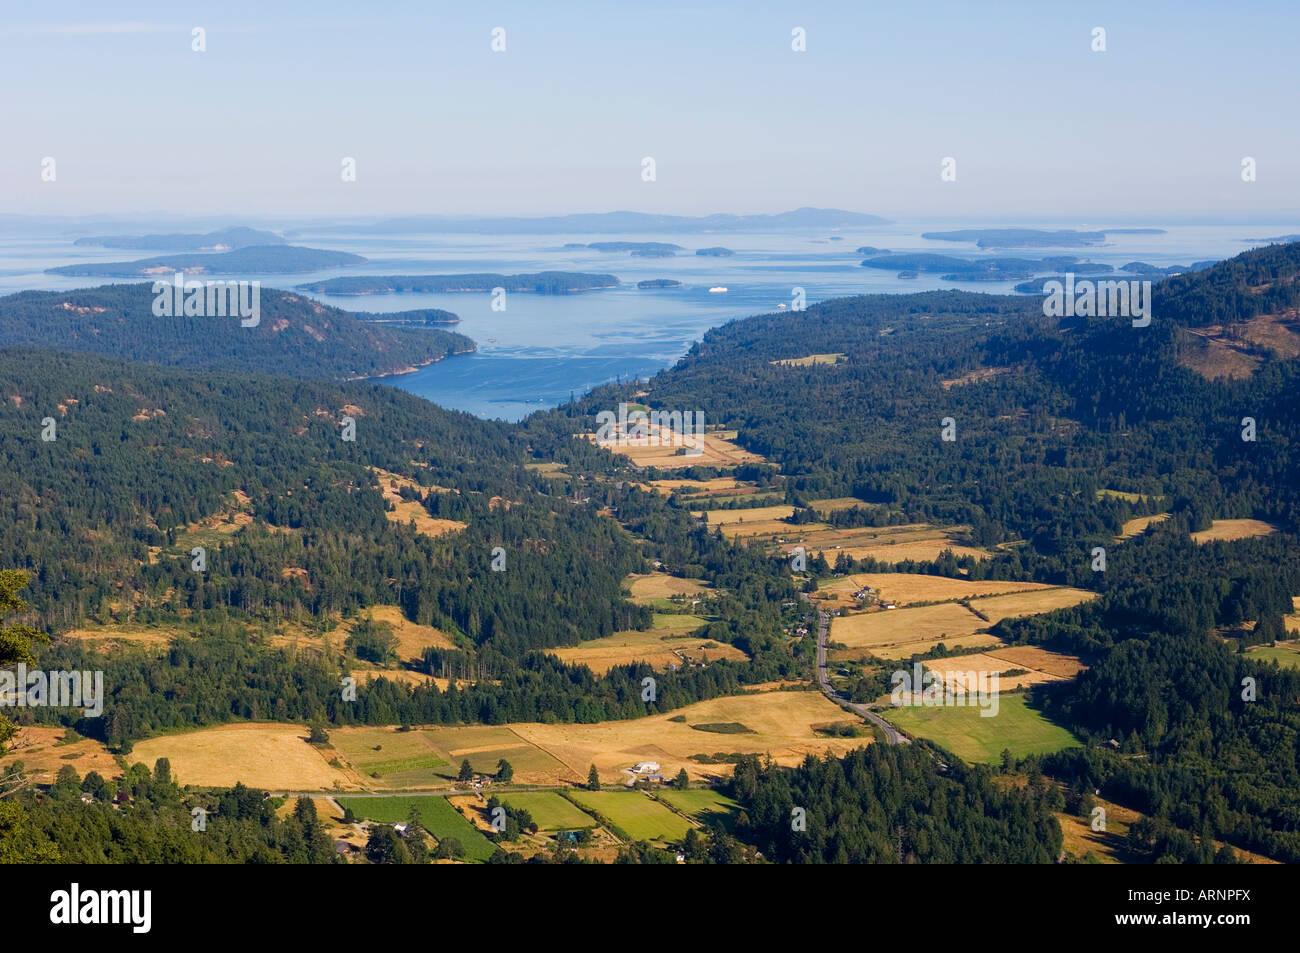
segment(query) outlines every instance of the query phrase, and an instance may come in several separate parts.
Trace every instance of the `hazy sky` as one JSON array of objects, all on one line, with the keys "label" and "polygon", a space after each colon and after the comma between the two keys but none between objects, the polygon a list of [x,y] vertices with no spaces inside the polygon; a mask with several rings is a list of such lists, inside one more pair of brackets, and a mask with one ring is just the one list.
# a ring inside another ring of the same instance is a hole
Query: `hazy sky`
[{"label": "hazy sky", "polygon": [[[333,0],[18,4],[9,0],[0,23],[1,120],[0,212],[337,217],[397,213],[536,214],[627,209],[687,214],[778,211],[804,205],[839,207],[897,218],[1068,221],[1286,219],[1300,210],[1300,61],[1295,55],[1300,3],[1104,2],[665,2],[337,2]],[[1257,161],[1257,182],[1242,182],[1241,162],[1248,155]],[[357,181],[341,182],[342,157],[356,158]],[[940,161],[956,158],[957,181],[941,182]],[[1093,27],[1105,27],[1107,52],[1091,51]],[[194,27],[206,30],[206,53],[191,50]],[[656,182],[641,180],[645,156],[656,159]],[[806,53],[791,50],[795,27],[806,30]],[[40,180],[45,156],[55,158],[55,182]],[[494,27],[505,28],[506,51],[491,50]]]}]

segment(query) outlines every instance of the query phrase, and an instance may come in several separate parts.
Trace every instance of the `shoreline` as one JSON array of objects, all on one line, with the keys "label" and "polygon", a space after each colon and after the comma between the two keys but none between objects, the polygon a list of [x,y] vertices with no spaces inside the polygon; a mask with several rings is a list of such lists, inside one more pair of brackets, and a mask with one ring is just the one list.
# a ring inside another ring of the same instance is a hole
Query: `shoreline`
[{"label": "shoreline", "polygon": [[426,361],[400,369],[373,375],[363,375],[343,379],[345,383],[382,379],[414,373],[423,368],[442,361],[448,358],[477,352],[477,345],[471,348],[458,351],[451,351],[441,356],[432,358]]}]

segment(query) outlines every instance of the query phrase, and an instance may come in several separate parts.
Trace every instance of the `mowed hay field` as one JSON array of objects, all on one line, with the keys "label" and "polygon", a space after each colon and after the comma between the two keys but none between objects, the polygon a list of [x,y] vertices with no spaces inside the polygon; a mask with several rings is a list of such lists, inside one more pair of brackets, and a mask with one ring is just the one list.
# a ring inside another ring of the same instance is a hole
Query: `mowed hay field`
[{"label": "mowed hay field", "polygon": [[[25,773],[39,783],[52,783],[63,766],[70,765],[83,777],[91,771],[96,771],[107,779],[122,773],[120,766],[102,743],[94,739],[64,740],[77,737],[63,727],[51,726],[27,726],[19,729],[18,733],[10,740],[8,752],[0,759],[0,767],[7,767],[17,761],[23,762]],[[133,756],[128,761],[144,760]],[[147,761],[151,768],[153,761]]]},{"label": "mowed hay field", "polygon": [[427,734],[421,731],[402,732],[388,727],[334,729],[331,733],[331,744],[342,760],[368,783],[377,782],[396,787],[417,785],[430,779],[433,771],[449,765],[445,752],[435,748]]},{"label": "mowed hay field", "polygon": [[1010,668],[1024,668],[1040,672],[1058,678],[1073,678],[1086,667],[1078,657],[1033,646],[1010,646],[986,651],[985,654],[1001,662],[1008,663]]},{"label": "mowed hay field", "polygon": [[799,534],[820,529],[830,529],[824,524],[817,523],[798,526],[784,521],[794,514],[794,506],[783,504],[739,509],[694,510],[691,515],[704,518],[710,530],[720,527],[724,537],[733,539],[740,537]]},{"label": "mowed hay field", "polygon": [[[987,628],[1004,618],[1033,615],[1074,605],[1095,597],[1095,593],[1064,587],[1040,587],[1030,590],[971,600],[969,604],[989,618],[987,622],[960,602],[945,602],[891,610],[881,609],[863,611],[835,617],[831,623],[830,641],[847,647],[830,651],[831,660],[858,659],[866,652],[883,659],[895,660],[926,652],[942,643],[950,650],[958,646],[963,648],[1004,649],[1004,645],[997,637],[987,633]],[[933,580],[938,578],[909,576],[894,585],[902,592],[916,585],[915,591],[941,593],[948,582],[958,587],[983,585],[962,580]],[[891,574],[856,574],[853,579],[883,578],[887,584]],[[1041,671],[1045,678],[1026,677],[1028,681],[1049,680],[1056,674],[1055,668]],[[1004,666],[1034,669],[1032,664]]]},{"label": "mowed hay field", "polygon": [[[510,726],[519,736],[539,746],[570,767],[570,776],[585,781],[589,765],[595,764],[603,783],[627,783],[631,776],[624,772],[640,761],[657,761],[664,777],[673,777],[683,767],[691,778],[711,778],[730,773],[730,765],[706,765],[690,760],[692,754],[737,753],[771,754],[776,763],[796,766],[809,752],[822,757],[828,749],[839,755],[868,743],[869,739],[830,739],[817,734],[812,727],[846,719],[844,711],[817,691],[769,691],[699,702],[668,713],[638,719],[590,724],[549,725],[534,723],[517,723]],[[694,724],[741,723],[753,733],[727,734],[693,729]],[[674,717],[685,717],[685,721],[672,721]]]},{"label": "mowed hay field", "polygon": [[575,830],[597,826],[597,821],[581,810],[572,802],[556,792],[550,791],[542,791],[503,795],[500,800],[512,808],[527,810],[537,824],[540,831],[549,832],[564,830]]},{"label": "mowed hay field", "polygon": [[[637,467],[671,469],[697,466],[718,467],[734,467],[742,464],[764,462],[764,458],[746,451],[733,442],[736,435],[734,431],[716,431],[705,434],[698,447],[700,453],[684,453],[697,448],[694,434],[678,435],[666,429],[662,433],[656,432],[649,437],[621,437],[602,446],[614,453],[625,456]],[[581,435],[595,444],[596,434]]]},{"label": "mowed hay field", "polygon": [[[780,530],[769,534],[782,536],[782,549],[789,554],[800,545],[810,554],[822,553],[828,561],[833,563],[838,553],[843,552],[856,559],[872,558],[891,565],[908,560],[933,560],[949,549],[958,557],[969,556],[977,560],[991,558],[988,551],[957,541],[956,537],[968,531],[968,527],[960,526],[942,527],[925,524],[910,524],[898,526],[833,529],[822,524],[806,524],[799,526],[780,524]],[[723,535],[729,535],[724,526]]]},{"label": "mowed hay field", "polygon": [[342,758],[356,773],[357,780],[368,788],[379,790],[444,786],[456,780],[461,760],[469,760],[474,772],[494,775],[501,759],[511,762],[516,783],[554,783],[579,780],[578,774],[506,726],[475,726],[449,727],[433,726],[403,732],[394,727],[344,727],[330,730],[331,744]]},{"label": "mowed hay field", "polygon": [[842,643],[852,649],[867,648],[934,639],[944,635],[950,640],[973,635],[988,624],[962,605],[954,601],[932,605],[902,609],[871,611],[833,618],[829,637],[832,643]]},{"label": "mowed hay field", "polygon": [[1003,695],[998,697],[997,715],[983,717],[978,705],[943,707],[916,706],[887,708],[881,711],[882,716],[909,734],[932,741],[968,762],[992,763],[999,760],[1005,748],[1018,758],[1033,754],[1045,754],[1081,744],[1068,730],[1045,719],[1039,712],[1028,707],[1023,695]]},{"label": "mowed hay field", "polygon": [[1165,521],[1170,518],[1170,513],[1161,513],[1152,515],[1139,517],[1126,521],[1122,526],[1121,535],[1116,537],[1116,541],[1120,541],[1138,536],[1145,532],[1149,526]]},{"label": "mowed hay field", "polygon": [[344,797],[336,799],[342,807],[351,808],[357,817],[388,824],[406,821],[413,806],[419,811],[420,824],[438,840],[450,837],[458,839],[464,847],[466,859],[483,862],[493,855],[498,848],[490,841],[441,796],[415,796],[411,797]]},{"label": "mowed hay field", "polygon": [[305,726],[279,723],[241,723],[152,738],[135,744],[130,760],[152,765],[158,758],[169,758],[173,776],[180,784],[230,786],[241,781],[253,788],[307,790],[331,788],[337,783],[347,786],[353,782],[345,772],[329,766],[324,752],[307,743],[308,730]]},{"label": "mowed hay field", "polygon": [[692,827],[689,821],[640,792],[600,791],[574,791],[568,792],[568,796],[583,809],[594,813],[631,839],[662,843],[681,839]]},{"label": "mowed hay field", "polygon": [[644,662],[661,672],[670,665],[683,666],[686,661],[744,660],[747,656],[734,646],[705,638],[683,636],[707,624],[707,620],[696,616],[656,613],[652,629],[645,631],[625,631],[600,639],[590,640],[579,645],[546,651],[567,664],[585,665],[598,675],[603,675],[615,666]]},{"label": "mowed hay field", "polygon": [[1284,629],[1289,633],[1295,633],[1295,637],[1300,637],[1300,597],[1293,597],[1292,602],[1293,612],[1283,617]]},{"label": "mowed hay field", "polygon": [[998,580],[986,580],[970,581],[963,579],[911,573],[856,573],[819,582],[819,592],[853,592],[868,586],[881,600],[903,606],[919,602],[937,602],[1054,588],[1047,584]]},{"label": "mowed hay field", "polygon": [[743,481],[728,477],[719,477],[706,480],[678,479],[656,480],[650,481],[649,486],[667,497],[679,492],[683,497],[698,498],[721,497],[726,498],[752,495],[759,491],[755,483]]},{"label": "mowed hay field", "polygon": [[1214,541],[1227,541],[1265,536],[1278,532],[1278,527],[1264,521],[1252,519],[1228,519],[1224,520],[1214,520],[1208,529],[1192,533],[1191,538],[1200,544]]},{"label": "mowed hay field", "polygon": [[[999,677],[998,687],[1000,691],[1009,691],[1025,686],[1073,678],[1084,667],[1076,657],[1049,652],[1041,649],[1030,649],[1039,654],[1031,657],[1043,664],[1065,674],[1056,674],[1035,668],[1029,664],[1029,656],[1022,652],[1017,655],[1015,647],[1004,651],[1013,653],[1013,658],[1008,658],[995,651],[965,655],[923,663],[926,667],[940,674],[947,689],[959,692],[972,692],[978,689],[980,675],[997,673]],[[1004,676],[1005,671],[1025,669],[1021,675]]]},{"label": "mowed hay field", "polygon": [[1061,587],[972,600],[970,605],[989,619],[988,626],[1004,619],[1035,615],[1080,604],[1096,597],[1096,593],[1067,587]]},{"label": "mowed hay field", "polygon": [[695,596],[708,591],[708,587],[697,581],[673,576],[664,573],[656,572],[642,575],[634,574],[627,577],[624,581],[631,593],[631,601],[639,605],[649,605],[661,600],[669,600],[673,595]]}]

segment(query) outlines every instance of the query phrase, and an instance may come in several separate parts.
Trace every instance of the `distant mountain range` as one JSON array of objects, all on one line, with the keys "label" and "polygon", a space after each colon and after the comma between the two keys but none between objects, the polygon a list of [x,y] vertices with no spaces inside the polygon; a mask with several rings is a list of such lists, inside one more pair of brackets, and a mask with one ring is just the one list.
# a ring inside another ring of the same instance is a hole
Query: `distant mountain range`
[{"label": "distant mountain range", "polygon": [[383,219],[367,225],[334,226],[313,232],[376,234],[426,233],[527,234],[745,231],[799,228],[826,228],[855,227],[890,224],[889,220],[873,215],[841,210],[804,207],[792,211],[774,214],[746,215],[718,214],[696,217],[620,211],[531,218],[505,217],[409,216]]}]

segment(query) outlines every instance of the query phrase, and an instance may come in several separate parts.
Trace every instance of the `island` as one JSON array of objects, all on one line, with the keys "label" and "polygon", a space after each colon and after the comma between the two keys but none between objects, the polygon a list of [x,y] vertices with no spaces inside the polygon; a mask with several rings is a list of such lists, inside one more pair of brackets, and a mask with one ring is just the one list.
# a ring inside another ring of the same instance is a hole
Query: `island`
[{"label": "island", "polygon": [[[398,375],[450,357],[475,351],[475,342],[462,334],[439,328],[389,325],[358,320],[359,316],[290,292],[265,287],[260,291],[257,323],[247,327],[238,316],[157,314],[155,295],[149,282],[126,282],[94,288],[47,292],[27,291],[0,297],[0,336],[8,346],[45,347],[56,340],[61,352],[89,352],[113,358],[172,367],[342,380]],[[104,399],[112,400],[118,381],[105,382]]]},{"label": "island", "polygon": [[1111,229],[1103,231],[1081,231],[1068,229],[1050,230],[1027,228],[986,228],[921,233],[923,239],[957,242],[973,242],[980,248],[1038,247],[1074,247],[1103,244],[1108,233],[1119,234],[1164,234],[1164,230],[1152,228]]},{"label": "island", "polygon": [[409,326],[447,325],[459,323],[461,318],[453,312],[434,308],[415,309],[384,313],[366,312],[350,312],[354,318],[362,321]]},{"label": "island", "polygon": [[298,286],[299,290],[338,295],[355,295],[397,293],[452,293],[489,292],[498,287],[510,292],[548,294],[567,294],[616,287],[621,283],[614,275],[559,272],[542,272],[534,274],[505,275],[497,274],[465,274],[410,276],[348,276],[309,282]]},{"label": "island", "polygon": [[681,287],[681,281],[671,279],[648,279],[637,282],[637,289],[655,289]]},{"label": "island", "polygon": [[1066,270],[1079,274],[1098,274],[1114,271],[1112,266],[1100,263],[1082,262],[1072,256],[1059,256],[1037,259],[999,257],[980,259],[966,259],[930,253],[899,253],[870,258],[860,263],[864,267],[901,272],[938,273],[944,280],[961,281],[1000,281],[1028,278],[1036,274]]},{"label": "island", "polygon": [[329,226],[317,231],[353,234],[427,234],[431,233],[510,234],[599,234],[716,232],[725,231],[779,231],[792,228],[840,229],[891,224],[888,220],[874,215],[836,209],[803,207],[790,211],[773,214],[741,215],[718,213],[702,216],[683,216],[623,211],[600,213],[581,213],[557,216],[488,218],[472,216],[415,215],[384,219],[370,223]]},{"label": "island", "polygon": [[123,235],[86,237],[75,239],[74,246],[93,246],[111,248],[181,252],[192,251],[208,251],[219,252],[254,246],[286,244],[285,239],[272,232],[245,227],[234,227],[202,234],[172,233],[127,236]]},{"label": "island", "polygon": [[304,273],[328,268],[366,263],[367,259],[356,254],[286,245],[253,246],[222,253],[163,256],[127,262],[76,264],[45,269],[45,274],[79,277],[168,277],[177,271],[192,276]]},{"label": "island", "polygon": [[713,246],[706,248],[699,249],[694,253],[698,256],[713,257],[727,257],[736,254],[733,250],[720,246]]},{"label": "island", "polygon": [[592,250],[604,253],[630,252],[631,256],[644,257],[672,257],[678,251],[684,250],[682,246],[670,243],[652,242],[637,242],[616,241],[590,243],[586,247]]},{"label": "island", "polygon": [[[1198,261],[1186,266],[1177,265],[1169,266],[1155,266],[1140,262],[1131,262],[1122,266],[1115,275],[1115,280],[1151,280],[1200,271],[1217,264],[1217,261]],[[1015,285],[1013,290],[1018,293],[1027,294],[1045,294],[1044,285],[1055,280],[1063,285],[1068,281],[1066,274],[1055,274],[1035,277],[1030,280],[1021,282]],[[1076,269],[1072,269],[1076,276],[1084,273]]]}]

